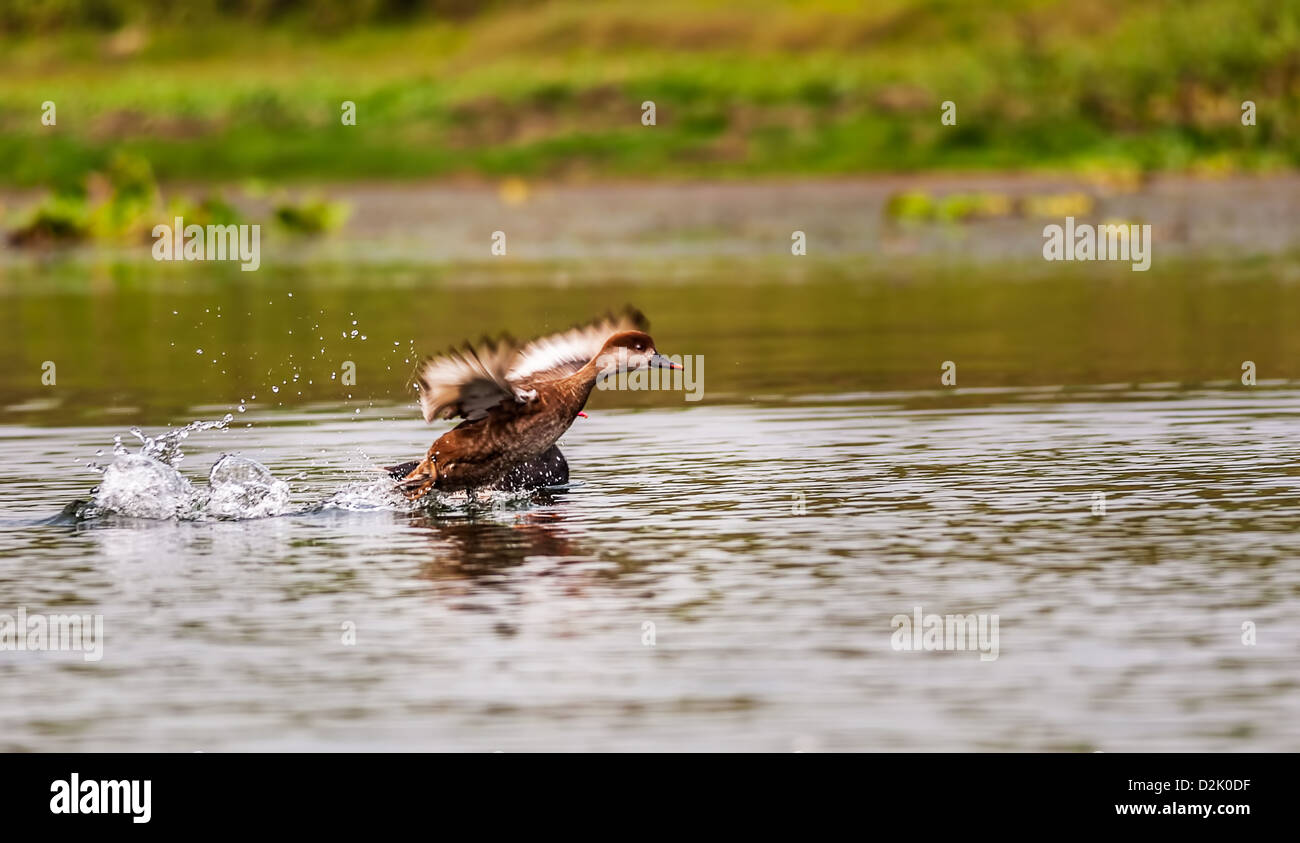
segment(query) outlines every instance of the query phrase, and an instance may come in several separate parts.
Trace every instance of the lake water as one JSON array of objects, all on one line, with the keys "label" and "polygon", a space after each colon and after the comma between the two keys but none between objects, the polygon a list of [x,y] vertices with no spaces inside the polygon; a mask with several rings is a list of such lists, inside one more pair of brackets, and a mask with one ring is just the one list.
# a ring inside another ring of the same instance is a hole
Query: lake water
[{"label": "lake water", "polygon": [[[838,262],[797,271],[634,268],[608,279],[547,267],[530,280],[490,283],[483,268],[304,268],[186,281],[135,265],[9,267],[0,292],[0,612],[102,614],[103,658],[88,662],[80,652],[0,652],[0,750],[1105,750],[1300,750],[1300,567],[1295,558],[1300,525],[1300,294],[1289,269],[1268,263],[1148,272],[867,268]],[[419,509],[397,499],[373,467],[420,456],[436,433],[419,420],[404,390],[415,356],[499,328],[524,337],[633,301],[648,312],[661,351],[705,356],[703,401],[674,393],[599,392],[563,441],[573,484],[537,493],[444,498]],[[135,452],[132,424],[151,434],[229,415],[228,426],[192,432],[177,465],[200,502],[178,520],[75,511],[103,478],[85,465],[112,463],[115,436]],[[204,504],[209,468],[231,451],[264,465],[289,488],[268,517],[231,519]],[[893,619],[923,613],[997,616],[997,653],[894,649]],[[944,360],[956,364],[956,386],[939,383]],[[356,387],[339,382],[345,360],[356,364]],[[1240,383],[1245,360],[1257,368],[1257,386]],[[56,363],[57,384],[41,384],[44,362]]]}]

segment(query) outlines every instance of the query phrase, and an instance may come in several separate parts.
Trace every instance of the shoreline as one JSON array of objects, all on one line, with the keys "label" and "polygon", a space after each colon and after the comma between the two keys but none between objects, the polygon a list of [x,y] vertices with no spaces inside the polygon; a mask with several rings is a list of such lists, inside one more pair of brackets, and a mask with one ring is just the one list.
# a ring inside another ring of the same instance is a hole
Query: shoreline
[{"label": "shoreline", "polygon": [[[805,232],[808,259],[865,257],[904,264],[919,257],[980,263],[1041,259],[1044,227],[1072,215],[1082,222],[1151,224],[1156,258],[1285,256],[1300,248],[1300,234],[1289,221],[1300,218],[1300,173],[1215,179],[1163,176],[1138,184],[1118,185],[1059,175],[930,173],[916,176],[869,177],[851,180],[712,181],[579,184],[507,180],[496,184],[348,182],[279,190],[268,196],[244,187],[177,183],[160,189],[166,200],[221,195],[251,223],[263,225],[265,261],[270,265],[336,261],[433,265],[500,260],[507,266],[521,263],[790,257],[793,232]],[[334,234],[316,237],[293,235],[272,223],[276,201],[314,195],[345,204],[351,213]],[[149,260],[148,244],[29,248],[4,245],[0,262],[10,264],[61,257],[107,254],[119,260]],[[973,203],[969,216],[912,218],[894,208],[913,199],[941,209],[956,202]],[[0,205],[8,218],[39,199],[37,191],[0,191]],[[506,255],[493,255],[493,232],[506,234]]]}]

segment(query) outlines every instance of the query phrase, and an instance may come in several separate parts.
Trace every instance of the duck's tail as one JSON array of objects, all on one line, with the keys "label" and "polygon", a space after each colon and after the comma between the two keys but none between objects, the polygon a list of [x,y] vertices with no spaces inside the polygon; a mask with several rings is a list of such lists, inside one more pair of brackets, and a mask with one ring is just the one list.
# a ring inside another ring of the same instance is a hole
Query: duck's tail
[{"label": "duck's tail", "polygon": [[427,494],[433,487],[437,480],[437,465],[427,458],[423,462],[412,461],[384,468],[392,478],[398,481],[405,497],[409,500],[416,500]]}]

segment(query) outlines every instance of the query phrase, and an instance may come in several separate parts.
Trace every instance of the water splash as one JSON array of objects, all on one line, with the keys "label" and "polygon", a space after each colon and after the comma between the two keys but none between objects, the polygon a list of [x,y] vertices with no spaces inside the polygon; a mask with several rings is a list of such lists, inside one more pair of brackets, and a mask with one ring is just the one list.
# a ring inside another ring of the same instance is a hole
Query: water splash
[{"label": "water splash", "polygon": [[351,511],[367,511],[378,510],[409,511],[415,508],[402,495],[397,484],[389,477],[378,477],[372,480],[349,483],[318,505],[317,509],[326,510],[333,509]]},{"label": "water splash", "polygon": [[194,516],[202,505],[203,497],[175,468],[162,461],[143,454],[120,453],[103,471],[91,508],[83,513],[86,518],[106,511],[139,518],[183,520]]},{"label": "water splash", "polygon": [[[138,454],[158,461],[169,466],[178,467],[184,456],[180,446],[194,432],[226,429],[234,417],[228,413],[221,419],[212,421],[194,421],[180,428],[170,430],[155,437],[150,437],[143,433],[139,427],[131,427],[128,432],[140,442]],[[131,454],[122,442],[122,438],[119,434],[114,440],[113,454],[117,457]],[[92,464],[90,468],[98,468]]]},{"label": "water splash", "polygon": [[105,466],[87,462],[87,467],[103,475],[91,502],[73,513],[80,521],[111,515],[154,520],[241,520],[333,510],[413,512],[422,511],[464,511],[528,505],[534,490],[484,490],[473,492],[433,493],[418,501],[406,501],[397,483],[387,476],[371,477],[345,485],[321,502],[292,505],[290,483],[275,477],[269,468],[250,458],[231,453],[223,454],[209,470],[206,487],[195,485],[177,470],[184,457],[182,446],[192,433],[226,429],[234,417],[231,413],[216,421],[196,421],[152,438],[135,426],[128,431],[141,444],[137,452],[130,451],[119,436],[115,437],[112,462]]},{"label": "water splash", "polygon": [[138,451],[130,452],[119,434],[114,438],[112,462],[105,466],[91,462],[87,467],[103,475],[91,503],[79,512],[83,520],[109,514],[156,520],[200,520],[208,518],[254,518],[287,512],[289,505],[289,486],[274,478],[269,470],[256,461],[235,455],[223,455],[211,469],[207,489],[198,489],[177,470],[184,458],[182,446],[192,433],[226,429],[233,419],[233,413],[216,420],[199,420],[152,437],[135,426],[128,431],[140,444]]},{"label": "water splash", "polygon": [[399,485],[387,476],[376,479],[352,483],[345,486],[314,508],[359,511],[383,510],[403,512],[452,512],[513,507],[531,502],[537,493],[538,489],[510,490],[487,489],[474,491],[440,492],[435,491],[416,501],[406,501]]},{"label": "water splash", "polygon": [[256,518],[284,514],[290,509],[290,488],[286,482],[275,478],[269,469],[254,460],[234,454],[228,454],[221,457],[209,473],[209,495],[205,509],[207,514],[221,518]]}]

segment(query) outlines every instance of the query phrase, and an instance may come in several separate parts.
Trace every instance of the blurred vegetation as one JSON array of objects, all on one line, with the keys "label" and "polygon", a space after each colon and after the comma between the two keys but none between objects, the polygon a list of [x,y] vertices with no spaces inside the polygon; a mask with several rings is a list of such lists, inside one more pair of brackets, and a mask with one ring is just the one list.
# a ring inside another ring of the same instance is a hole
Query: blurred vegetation
[{"label": "blurred vegetation", "polygon": [[102,172],[92,172],[82,182],[60,184],[55,191],[18,218],[6,238],[11,245],[38,247],[72,245],[85,241],[132,243],[152,242],[152,227],[161,219],[169,222],[178,215],[191,224],[240,224],[244,221],[236,209],[219,195],[209,194],[196,200],[178,196],[165,203],[148,161],[118,150]]},{"label": "blurred vegetation", "polygon": [[336,231],[346,220],[350,211],[344,203],[329,200],[319,197],[310,197],[299,201],[287,201],[277,204],[274,211],[276,221],[286,230],[292,233],[307,235],[316,235]]},{"label": "blurred vegetation", "polygon": [[1000,192],[955,193],[937,198],[924,190],[908,190],[891,195],[885,207],[885,217],[902,222],[959,222],[1015,216],[1027,218],[1057,218],[1071,215],[1086,216],[1094,210],[1095,200],[1090,194],[1079,191],[1062,193],[1030,194],[1016,198]]},{"label": "blurred vegetation", "polygon": [[[1219,174],[1297,166],[1300,156],[1300,0],[1125,0],[965,2],[961,0],[630,2],[471,2],[467,0],[328,0],[218,0],[181,4],[153,0],[29,0],[0,6],[0,182],[18,185],[74,184],[124,152],[150,162],[159,180],[420,178],[465,175],[491,178],[662,178],[827,175],[943,168],[1072,170],[1127,182],[1157,169]],[[1241,125],[1242,101],[1257,103],[1257,126]],[[956,103],[957,125],[940,125],[943,101]],[[642,126],[642,102],[655,101],[657,125]],[[44,101],[57,105],[57,126],[41,125]],[[341,123],[342,102],[356,104],[356,126]]]},{"label": "blurred vegetation", "polygon": [[6,236],[10,245],[27,246],[48,246],[72,244],[85,240],[90,236],[90,210],[83,198],[54,193],[26,213],[16,227]]},{"label": "blurred vegetation", "polygon": [[163,22],[174,25],[205,24],[215,20],[232,19],[252,24],[290,21],[324,30],[367,23],[408,21],[426,17],[468,18],[486,9],[511,5],[526,5],[537,0],[360,0],[189,0],[179,3],[174,0],[20,0],[0,5],[0,31],[17,32],[50,31],[72,27],[111,30],[139,21]]}]

